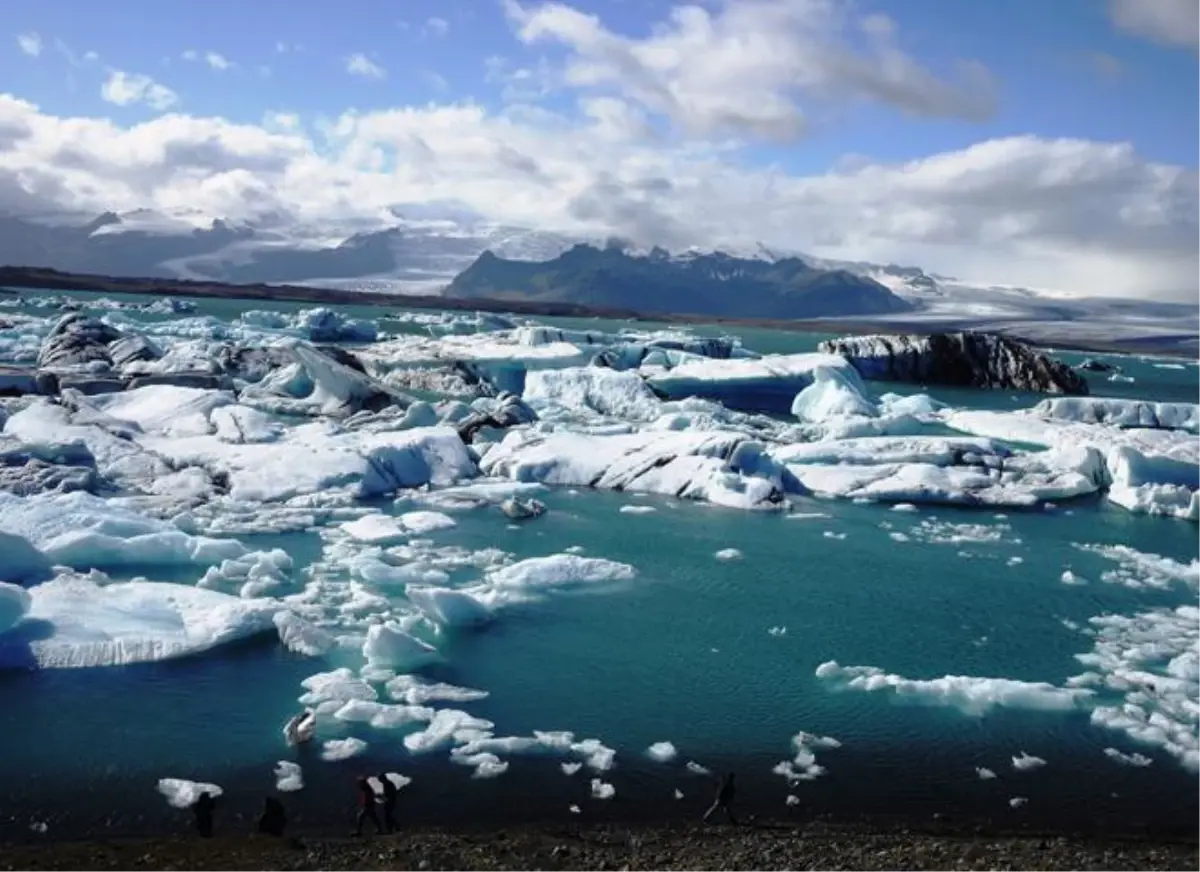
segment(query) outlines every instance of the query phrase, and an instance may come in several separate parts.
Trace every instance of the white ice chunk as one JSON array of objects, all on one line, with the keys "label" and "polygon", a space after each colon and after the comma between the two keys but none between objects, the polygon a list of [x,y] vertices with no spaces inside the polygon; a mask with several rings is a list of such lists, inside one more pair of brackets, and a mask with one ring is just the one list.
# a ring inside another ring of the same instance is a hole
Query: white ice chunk
[{"label": "white ice chunk", "polygon": [[577,413],[586,412],[628,421],[653,421],[662,414],[663,403],[636,372],[597,367],[580,367],[576,368],[531,371],[526,377],[523,398],[542,415],[556,407]]},{"label": "white ice chunk", "polygon": [[[28,612],[32,604],[32,598],[28,592],[20,586],[0,581],[0,635],[17,624]],[[0,536],[0,548],[6,543]],[[0,560],[4,555],[0,554]]]},{"label": "white ice chunk", "polygon": [[456,523],[453,519],[443,513],[432,511],[411,511],[401,515],[399,520],[406,530],[415,535],[426,535],[433,532],[454,527]]},{"label": "white ice chunk", "polygon": [[451,709],[441,709],[436,712],[433,718],[423,730],[409,734],[404,737],[405,747],[412,753],[422,753],[434,750],[452,742],[456,734],[466,731],[491,731],[495,725],[490,721],[472,716],[463,711]]},{"label": "white ice chunk", "polygon": [[[44,580],[52,575],[51,563],[47,557],[22,536],[0,531],[0,582],[29,583]],[[0,525],[4,520],[0,515]]]},{"label": "white ice chunk", "polygon": [[215,799],[223,794],[222,788],[215,784],[172,778],[161,778],[157,784],[157,789],[167,800],[172,807],[184,809],[193,805],[201,795],[207,793]]},{"label": "white ice chunk", "polygon": [[984,767],[976,767],[975,772],[976,770],[977,775],[980,780],[990,780],[998,778],[996,774],[993,770]]},{"label": "white ice chunk", "polygon": [[1152,759],[1139,753],[1126,754],[1115,748],[1107,747],[1103,751],[1104,754],[1114,761],[1123,765],[1142,768],[1150,766],[1153,762]]},{"label": "white ice chunk", "polygon": [[473,593],[479,600],[492,607],[501,606],[508,603],[525,601],[549,591],[586,585],[629,580],[636,576],[636,570],[630,565],[600,558],[583,557],[571,554],[558,554],[550,556],[531,558],[488,571],[485,575],[483,584]]},{"label": "white ice chunk", "polygon": [[449,628],[461,628],[481,625],[492,619],[492,613],[486,605],[474,596],[464,591],[443,587],[408,585],[405,589],[405,595],[415,605],[432,621],[439,626]]},{"label": "white ice chunk", "polygon": [[1045,759],[1030,755],[1023,751],[1017,756],[1012,757],[1012,764],[1013,768],[1019,771],[1030,771],[1047,765]]},{"label": "white ice chunk", "polygon": [[674,760],[677,755],[677,751],[673,743],[666,741],[653,743],[647,750],[646,755],[657,762],[664,763]]},{"label": "white ice chunk", "polygon": [[396,518],[378,513],[366,515],[341,525],[341,529],[356,541],[374,545],[389,545],[405,541],[409,535],[409,530]]},{"label": "white ice chunk", "polygon": [[591,779],[591,793],[594,798],[602,800],[611,799],[616,793],[615,788],[612,784],[605,782],[598,778]]},{"label": "white ice chunk", "polygon": [[868,666],[841,666],[835,661],[827,661],[817,668],[816,675],[836,688],[866,691],[885,691],[899,698],[925,704],[951,706],[971,716],[982,716],[997,708],[1005,708],[1050,711],[1068,711],[1078,708],[1093,695],[1092,691],[1082,688],[1061,688],[1042,682],[1027,682],[1010,679],[947,675],[941,678],[926,680],[910,679]]},{"label": "white ice chunk", "polygon": [[348,737],[343,739],[333,739],[325,741],[322,748],[322,759],[331,762],[349,759],[362,753],[367,748],[367,742],[354,737]]},{"label": "white ice chunk", "polygon": [[864,395],[861,389],[861,381],[856,377],[848,377],[846,368],[834,368],[826,366],[818,366],[811,371],[812,383],[797,394],[791,406],[791,414],[802,422],[821,423],[838,418],[855,417],[872,418],[878,416],[878,410]]},{"label": "white ice chunk", "polygon": [[315,706],[328,702],[342,703],[352,700],[361,700],[374,701],[379,697],[376,690],[346,667],[342,667],[328,672],[318,673],[303,680],[300,685],[307,691],[298,700],[302,705]]},{"label": "white ice chunk", "polygon": [[1049,419],[1091,424],[1103,424],[1124,428],[1174,429],[1196,432],[1200,427],[1200,405],[1193,403],[1163,403],[1120,398],[1090,397],[1075,397],[1051,398],[1042,401],[1033,409],[1034,413]]},{"label": "white ice chunk", "polygon": [[295,762],[281,760],[277,762],[274,772],[276,779],[276,788],[281,792],[294,792],[300,790],[304,787],[301,766]]},{"label": "white ice chunk", "polygon": [[415,706],[419,706],[431,702],[445,701],[450,702],[468,702],[483,699],[490,695],[485,691],[443,683],[432,683],[411,675],[399,675],[387,682],[386,690],[393,699]]},{"label": "white ice chunk", "polygon": [[436,649],[405,631],[398,623],[373,624],[368,630],[366,640],[363,645],[363,655],[370,664],[377,666],[384,666],[403,671],[414,669],[440,658]]},{"label": "white ice chunk", "polygon": [[279,633],[280,639],[284,646],[291,650],[304,655],[314,657],[322,656],[335,647],[336,641],[332,635],[288,610],[281,610],[274,615],[274,623]]},{"label": "white ice chunk", "polygon": [[[0,664],[25,666],[27,653],[40,668],[71,668],[108,666],[169,659],[195,654],[273,629],[273,617],[280,607],[274,601],[248,600],[190,586],[141,581],[101,585],[89,577],[63,576],[28,589],[31,603],[23,624],[0,638]],[[38,630],[26,640],[23,631],[24,625]]]},{"label": "white ice chunk", "polygon": [[743,555],[740,550],[733,548],[726,548],[715,552],[714,557],[718,560],[726,562],[738,560],[742,559]]}]

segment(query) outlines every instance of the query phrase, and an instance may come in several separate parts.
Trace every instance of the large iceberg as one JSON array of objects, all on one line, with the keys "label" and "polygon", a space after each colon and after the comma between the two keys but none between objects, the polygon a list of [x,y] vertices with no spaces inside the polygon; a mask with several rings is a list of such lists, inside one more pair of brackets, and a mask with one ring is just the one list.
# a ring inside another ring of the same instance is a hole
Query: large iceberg
[{"label": "large iceberg", "polygon": [[647,385],[643,378],[633,371],[621,371],[600,367],[579,367],[557,370],[542,370],[529,373],[526,380],[523,398],[536,410],[543,414],[548,409],[560,408],[575,413],[590,413],[632,421],[653,421],[662,414],[662,402]]},{"label": "large iceberg", "polygon": [[878,411],[874,404],[865,396],[856,381],[846,377],[845,370],[818,365],[812,372],[812,383],[795,396],[790,413],[801,421],[811,423],[821,423],[837,418],[855,417],[870,418],[877,417]]},{"label": "large iceberg", "polygon": [[1077,422],[1087,424],[1103,424],[1124,428],[1176,429],[1195,433],[1200,425],[1200,405],[1193,403],[1170,403],[1099,397],[1073,398],[1052,398],[1041,401],[1034,409],[1033,413],[1048,419]]},{"label": "large iceberg", "polygon": [[28,589],[30,600],[25,616],[0,637],[0,666],[63,668],[108,666],[169,659],[202,652],[230,642],[276,629],[272,619],[281,606],[273,600],[247,600],[192,586],[140,581],[104,584],[83,576],[63,576]]},{"label": "large iceberg", "polygon": [[624,491],[657,493],[737,508],[781,509],[790,476],[765,453],[763,444],[732,432],[650,431],[611,435],[586,435],[568,432],[544,434],[519,429],[510,433],[481,459],[480,468],[486,475],[506,477],[518,481]]},{"label": "large iceberg", "polygon": [[861,393],[865,391],[858,373],[844,357],[835,354],[804,353],[788,355],[768,355],[754,359],[715,360],[702,358],[691,359],[669,369],[659,370],[648,368],[650,385],[658,392],[672,399],[694,396],[718,400],[731,408],[758,411],[788,411],[796,394],[813,383],[813,372],[822,367],[840,373],[846,381]]}]

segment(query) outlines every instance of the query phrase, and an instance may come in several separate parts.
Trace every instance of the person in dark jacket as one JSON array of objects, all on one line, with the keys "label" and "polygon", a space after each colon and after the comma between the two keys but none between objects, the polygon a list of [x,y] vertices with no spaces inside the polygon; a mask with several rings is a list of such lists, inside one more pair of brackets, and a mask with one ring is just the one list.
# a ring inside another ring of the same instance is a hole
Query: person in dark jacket
[{"label": "person in dark jacket", "polygon": [[723,810],[731,823],[737,826],[737,821],[732,809],[732,804],[736,794],[734,773],[727,773],[722,780],[713,803],[703,817],[703,822],[708,822],[714,813],[719,810]]},{"label": "person in dark jacket", "polygon": [[398,789],[391,779],[389,779],[386,773],[381,773],[378,777],[383,789],[383,822],[386,833],[395,833],[396,827],[394,815],[398,797]]},{"label": "person in dark jacket", "polygon": [[215,807],[215,799],[208,791],[202,793],[191,806],[195,818],[197,830],[200,836],[204,838],[211,838],[213,833],[213,815]]},{"label": "person in dark jacket", "polygon": [[282,837],[286,826],[286,813],[282,803],[276,798],[267,796],[264,800],[264,807],[258,821],[258,832],[277,837]]},{"label": "person in dark jacket", "polygon": [[361,836],[364,822],[368,820],[374,825],[376,834],[382,834],[383,830],[375,809],[376,801],[376,794],[369,781],[366,777],[359,777],[356,783],[359,809],[356,820],[356,836]]}]

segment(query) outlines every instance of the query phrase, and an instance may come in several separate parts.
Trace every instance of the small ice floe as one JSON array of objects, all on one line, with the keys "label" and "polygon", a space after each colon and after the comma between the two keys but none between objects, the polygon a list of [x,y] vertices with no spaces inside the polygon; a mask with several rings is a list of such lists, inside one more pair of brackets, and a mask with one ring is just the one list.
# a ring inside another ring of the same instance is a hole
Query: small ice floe
[{"label": "small ice floe", "polygon": [[1028,803],[1028,798],[1019,796],[1010,798],[1009,803],[1010,807],[1014,808],[1014,809],[1022,807]]},{"label": "small ice floe", "polygon": [[838,540],[842,540],[846,539],[847,533],[840,533],[832,531],[824,531],[823,536],[828,539]]},{"label": "small ice floe", "polygon": [[1077,575],[1072,571],[1068,569],[1063,571],[1060,577],[1061,584],[1075,586],[1087,585],[1087,579]]},{"label": "small ice floe", "polygon": [[615,788],[612,784],[605,782],[598,778],[591,779],[591,794],[593,798],[604,800],[611,799],[616,793]]},{"label": "small ice floe", "polygon": [[158,781],[157,786],[159,793],[163,795],[171,806],[177,808],[190,808],[205,792],[215,799],[223,794],[223,789],[215,784],[172,778],[163,778]]},{"label": "small ice floe", "polygon": [[768,633],[773,636],[779,637],[787,634],[787,626],[774,626],[768,629]]},{"label": "small ice floe", "polygon": [[584,553],[585,549],[583,546],[578,545],[574,545],[568,547],[564,549],[564,553],[575,555],[580,555]]},{"label": "small ice floe", "polygon": [[743,559],[743,554],[740,550],[733,548],[727,548],[715,552],[714,557],[719,560],[727,562],[731,561]]},{"label": "small ice floe", "polygon": [[277,761],[274,772],[277,789],[282,792],[294,792],[303,789],[302,770],[299,764],[289,761]]},{"label": "small ice floe", "polygon": [[997,778],[996,774],[993,770],[983,767],[976,767],[975,772],[980,780],[992,780]]},{"label": "small ice floe", "polygon": [[1045,759],[1030,755],[1023,751],[1019,755],[1012,758],[1012,764],[1013,768],[1019,771],[1030,771],[1045,766],[1047,761]]},{"label": "small ice floe", "polygon": [[889,534],[891,539],[897,542],[906,542],[910,541],[910,537],[905,533],[896,531]]},{"label": "small ice floe", "polygon": [[813,781],[825,773],[825,767],[817,765],[815,751],[819,749],[839,749],[842,743],[837,739],[801,731],[791,739],[796,754],[792,760],[782,761],[772,768],[772,773],[785,777],[791,787],[801,781]]},{"label": "small ice floe", "polygon": [[684,793],[680,790],[677,787],[674,791],[674,798],[677,800],[682,800],[684,797]]},{"label": "small ice floe", "polygon": [[1138,767],[1145,767],[1149,766],[1153,763],[1152,759],[1139,753],[1126,754],[1115,748],[1107,747],[1102,751],[1106,756],[1118,763],[1129,766]]},{"label": "small ice floe", "polygon": [[331,762],[349,759],[361,753],[366,749],[368,743],[352,736],[344,739],[333,739],[325,742],[322,749],[322,759]]},{"label": "small ice floe", "polygon": [[892,511],[903,512],[915,512],[919,509],[915,504],[911,503],[901,502],[902,503],[897,503],[892,506]]},{"label": "small ice floe", "polygon": [[619,510],[620,513],[635,515],[640,515],[653,513],[658,510],[653,506],[645,505],[624,505]]},{"label": "small ice floe", "polygon": [[283,734],[288,745],[293,746],[307,743],[313,738],[316,728],[316,712],[306,707],[305,711],[294,716],[287,722],[283,730]]},{"label": "small ice floe", "polygon": [[538,517],[546,513],[547,509],[545,504],[534,498],[524,499],[514,496],[503,501],[500,505],[501,512],[507,517],[513,520],[526,520]]},{"label": "small ice floe", "polygon": [[831,517],[829,514],[821,512],[795,512],[784,516],[790,520],[810,520],[825,519]]},{"label": "small ice floe", "polygon": [[564,762],[560,764],[561,769],[565,775],[572,776],[582,769],[583,764],[579,762]]},{"label": "small ice floe", "polygon": [[790,807],[798,806],[800,804],[800,800],[797,796],[789,794],[785,799],[785,804]]},{"label": "small ice floe", "polygon": [[580,814],[581,810],[579,806],[575,804],[568,805],[568,810],[573,814]]},{"label": "small ice floe", "polygon": [[653,744],[647,749],[646,754],[649,758],[657,762],[666,763],[674,759],[677,755],[677,750],[671,741],[661,741]]},{"label": "small ice floe", "polygon": [[712,774],[711,770],[694,761],[688,761],[685,767],[688,772],[696,775],[705,776],[711,776]]},{"label": "small ice floe", "polygon": [[1135,378],[1118,372],[1113,372],[1108,379],[1109,382],[1118,383],[1131,383],[1135,382]]},{"label": "small ice floe", "polygon": [[49,828],[47,823],[43,821],[32,821],[29,826],[30,830],[37,833],[42,834],[46,833]]},{"label": "small ice floe", "polygon": [[1012,566],[1020,565],[1024,562],[1024,558],[1017,556],[1011,556],[1007,561],[1007,565]]}]

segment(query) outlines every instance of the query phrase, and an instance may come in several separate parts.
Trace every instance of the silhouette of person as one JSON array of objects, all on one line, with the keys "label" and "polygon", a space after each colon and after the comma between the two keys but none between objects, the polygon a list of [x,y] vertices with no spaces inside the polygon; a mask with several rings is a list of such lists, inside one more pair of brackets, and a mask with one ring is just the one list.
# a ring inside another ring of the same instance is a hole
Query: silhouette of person
[{"label": "silhouette of person", "polygon": [[712,805],[703,816],[703,821],[707,823],[715,812],[723,810],[731,823],[737,826],[737,821],[732,809],[732,804],[736,794],[734,773],[728,773],[722,779],[716,796]]},{"label": "silhouette of person", "polygon": [[383,787],[383,821],[386,833],[393,833],[396,829],[394,814],[398,796],[398,787],[382,772],[378,777]]},{"label": "silhouette of person", "polygon": [[209,792],[203,792],[192,805],[192,810],[195,817],[197,831],[202,838],[212,838],[213,830],[213,816],[215,805],[215,799]]},{"label": "silhouette of person", "polygon": [[370,820],[374,826],[377,834],[383,834],[383,829],[375,809],[376,799],[376,794],[366,777],[359,777],[356,783],[358,794],[359,809],[356,820],[356,836],[361,836],[364,822]]},{"label": "silhouette of person", "polygon": [[258,821],[258,832],[277,837],[283,837],[287,819],[285,810],[282,804],[277,798],[267,796],[264,800],[264,807]]}]

